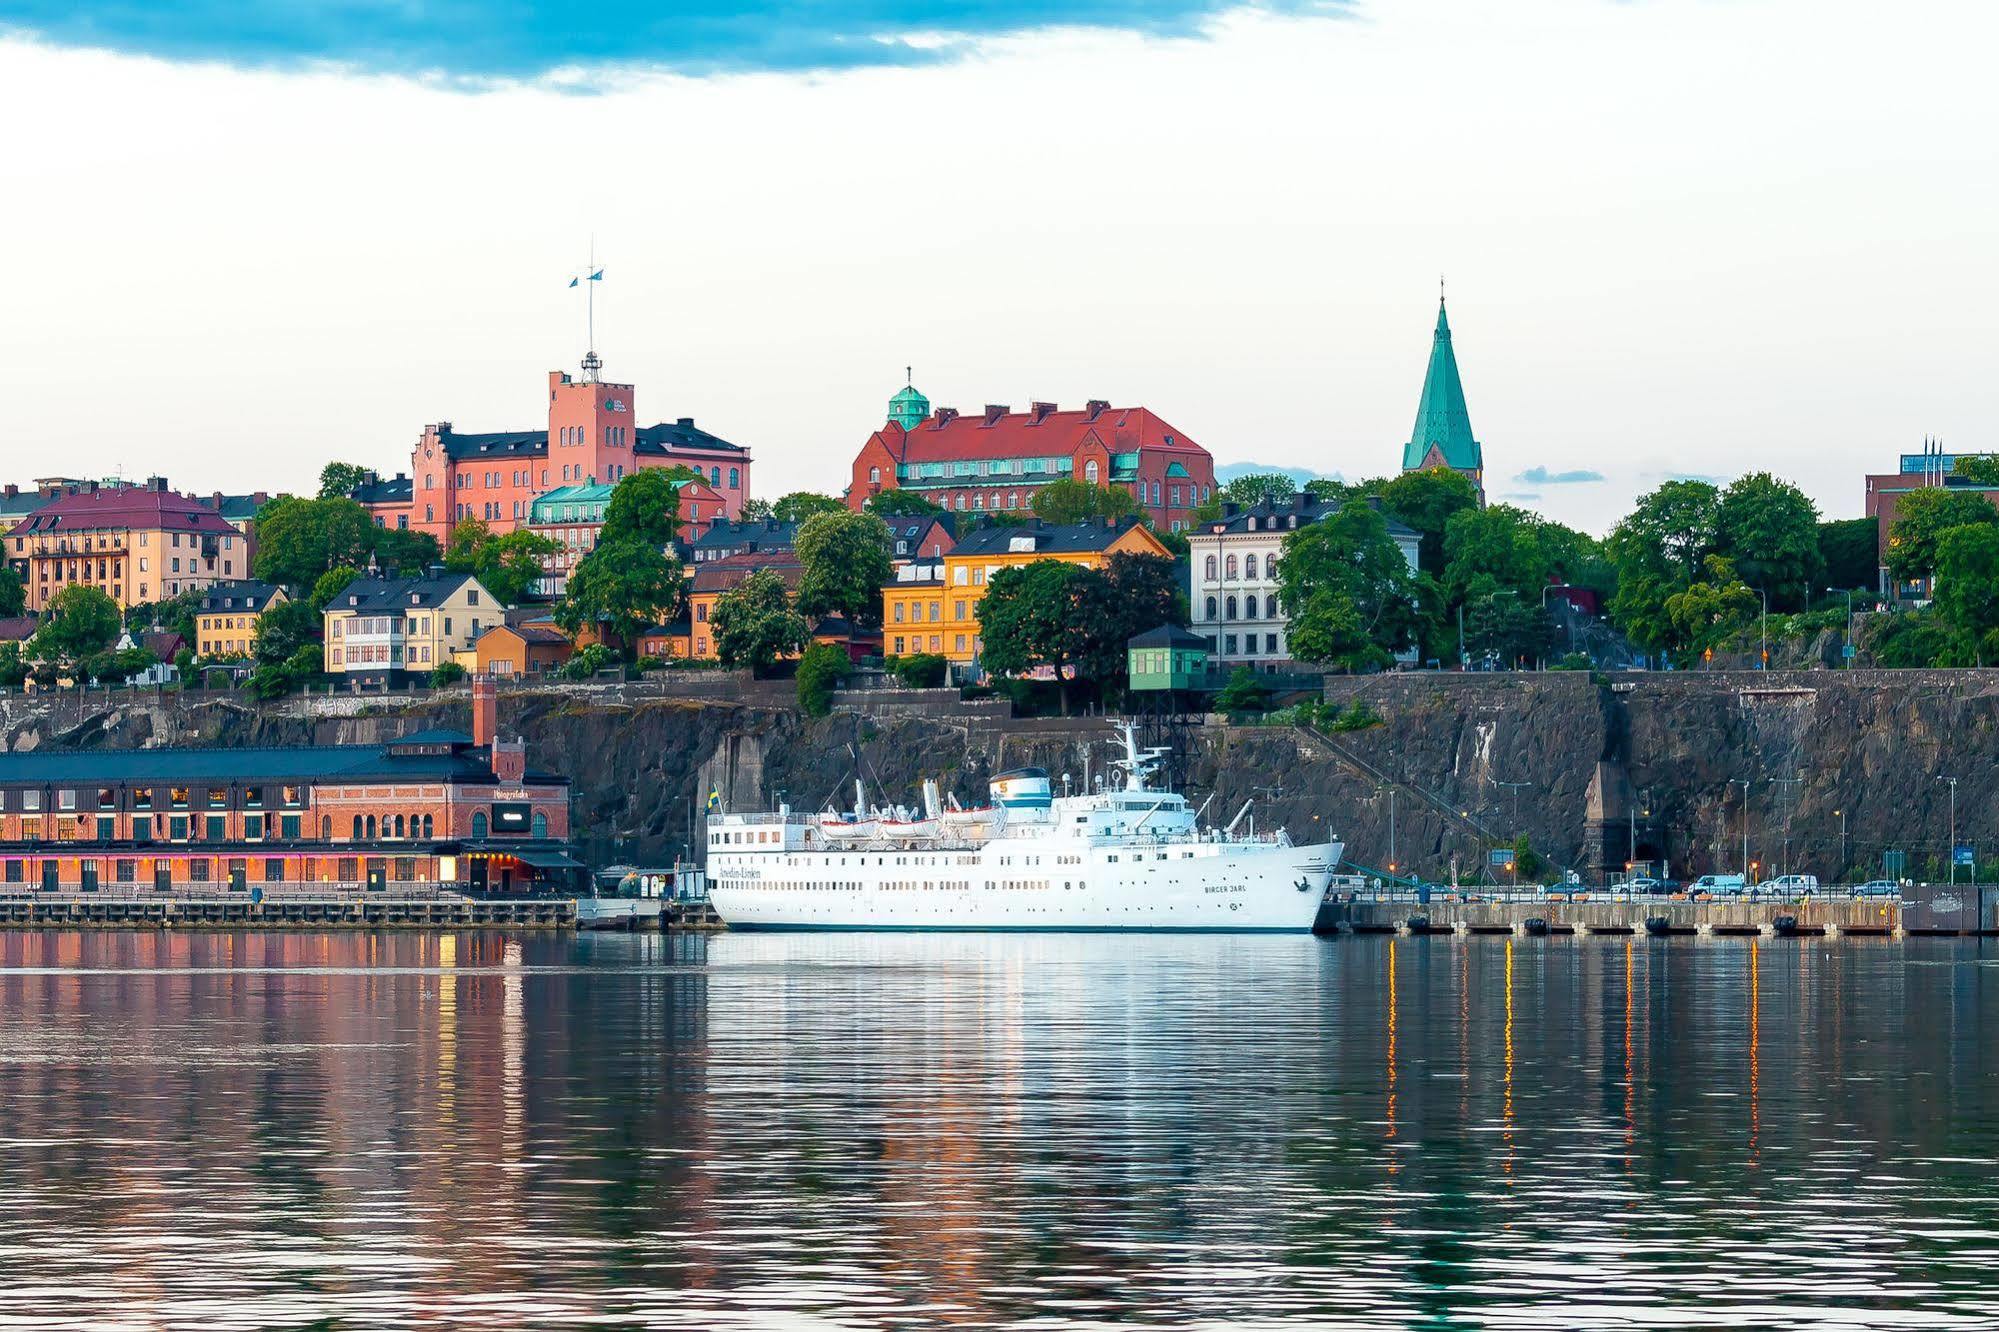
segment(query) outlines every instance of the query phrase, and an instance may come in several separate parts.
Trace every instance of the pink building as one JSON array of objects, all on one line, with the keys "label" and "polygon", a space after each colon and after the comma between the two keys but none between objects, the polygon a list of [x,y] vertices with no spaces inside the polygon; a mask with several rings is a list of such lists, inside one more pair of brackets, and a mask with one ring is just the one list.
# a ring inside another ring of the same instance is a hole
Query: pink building
[{"label": "pink building", "polygon": [[589,372],[580,380],[555,370],[548,376],[548,417],[546,429],[477,433],[458,432],[449,421],[428,425],[414,448],[407,488],[389,482],[356,494],[381,524],[430,532],[443,542],[456,521],[476,517],[501,534],[527,524],[535,498],[549,491],[590,480],[610,484],[639,468],[684,466],[696,472],[720,497],[725,513],[738,516],[750,493],[751,451],[699,429],[691,416],[643,427],[637,424],[634,385],[601,381]]}]

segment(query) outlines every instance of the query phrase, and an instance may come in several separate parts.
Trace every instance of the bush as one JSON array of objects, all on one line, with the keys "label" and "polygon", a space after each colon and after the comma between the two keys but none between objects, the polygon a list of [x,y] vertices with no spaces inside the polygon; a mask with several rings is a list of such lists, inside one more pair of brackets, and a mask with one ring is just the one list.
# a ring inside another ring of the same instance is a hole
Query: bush
[{"label": "bush", "polygon": [[465,678],[467,673],[464,667],[456,661],[447,661],[439,664],[430,672],[429,683],[432,688],[444,688]]},{"label": "bush", "polygon": [[648,655],[639,657],[634,664],[634,669],[639,673],[643,674],[668,669],[670,665],[668,659]]},{"label": "bush", "polygon": [[904,685],[911,688],[934,688],[942,686],[947,676],[949,664],[948,659],[940,654],[924,653],[890,658],[886,661],[886,669]]},{"label": "bush", "polygon": [[799,662],[796,675],[799,705],[808,716],[823,717],[829,714],[835,689],[850,676],[853,668],[846,651],[840,646],[829,643],[815,643],[808,646]]},{"label": "bush", "polygon": [[1586,671],[1592,668],[1592,660],[1587,654],[1579,652],[1570,652],[1549,666],[1549,670],[1576,671]]},{"label": "bush", "polygon": [[1215,699],[1216,710],[1225,714],[1231,723],[1239,724],[1249,717],[1263,715],[1269,708],[1269,690],[1258,674],[1247,667],[1238,666]]},{"label": "bush", "polygon": [[1385,718],[1364,700],[1355,697],[1347,708],[1337,713],[1328,724],[1328,729],[1337,732],[1354,732],[1385,724]]},{"label": "bush", "polygon": [[593,643],[576,652],[560,669],[564,678],[580,681],[590,679],[598,672],[615,664],[617,660],[616,654],[603,643]]}]

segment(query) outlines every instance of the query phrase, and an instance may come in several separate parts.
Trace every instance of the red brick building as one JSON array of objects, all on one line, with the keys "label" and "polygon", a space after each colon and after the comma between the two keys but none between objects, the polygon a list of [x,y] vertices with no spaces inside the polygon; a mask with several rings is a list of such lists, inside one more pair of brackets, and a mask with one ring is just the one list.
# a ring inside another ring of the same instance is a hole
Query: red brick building
[{"label": "red brick building", "polygon": [[443,542],[456,521],[476,517],[500,534],[527,524],[534,499],[549,491],[590,480],[610,484],[640,468],[685,466],[697,472],[716,491],[727,514],[737,515],[750,495],[751,451],[699,429],[691,416],[647,426],[637,425],[634,385],[603,382],[588,374],[581,381],[555,370],[548,375],[548,414],[546,428],[482,433],[459,432],[449,421],[428,425],[414,447],[409,475],[363,487],[354,497],[369,508],[380,525],[429,532]]},{"label": "red brick building", "polygon": [[426,730],[383,744],[273,748],[96,750],[0,754],[0,892],[176,889],[187,887],[391,888],[398,884],[430,884],[496,892],[571,888],[581,867],[569,855],[569,784],[566,778],[528,769],[524,744],[499,738],[493,681],[474,681],[473,733]]},{"label": "red brick building", "polygon": [[1095,399],[1079,410],[1061,410],[1053,403],[1036,403],[1020,414],[996,404],[973,416],[931,406],[921,394],[908,387],[891,401],[889,421],[871,435],[854,459],[846,499],[857,510],[872,496],[893,488],[909,489],[955,513],[1029,510],[1035,491],[1053,481],[1070,479],[1128,490],[1160,531],[1183,529],[1190,511],[1210,497],[1214,484],[1213,459],[1206,449],[1145,407],[1119,408]]}]

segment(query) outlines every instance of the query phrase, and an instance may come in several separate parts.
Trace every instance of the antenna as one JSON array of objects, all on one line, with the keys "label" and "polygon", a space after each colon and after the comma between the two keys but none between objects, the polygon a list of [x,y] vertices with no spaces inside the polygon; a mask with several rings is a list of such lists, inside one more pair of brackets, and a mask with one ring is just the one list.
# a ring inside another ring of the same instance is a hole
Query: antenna
[{"label": "antenna", "polygon": [[596,266],[594,255],[594,234],[591,239],[587,266],[580,275],[572,276],[569,286],[573,288],[580,284],[586,288],[586,353],[581,362],[585,382],[596,383],[603,363],[595,350],[594,331],[594,300],[595,284],[602,280],[602,270]]}]

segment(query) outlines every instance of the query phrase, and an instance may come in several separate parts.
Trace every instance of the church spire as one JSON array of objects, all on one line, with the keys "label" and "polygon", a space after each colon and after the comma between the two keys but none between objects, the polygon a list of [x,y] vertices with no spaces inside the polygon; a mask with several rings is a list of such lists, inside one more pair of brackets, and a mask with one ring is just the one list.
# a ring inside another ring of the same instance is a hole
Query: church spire
[{"label": "church spire", "polygon": [[1439,306],[1431,351],[1412,435],[1404,449],[1402,467],[1405,472],[1441,465],[1465,473],[1482,492],[1482,448],[1473,433],[1455,355],[1440,278]]}]

